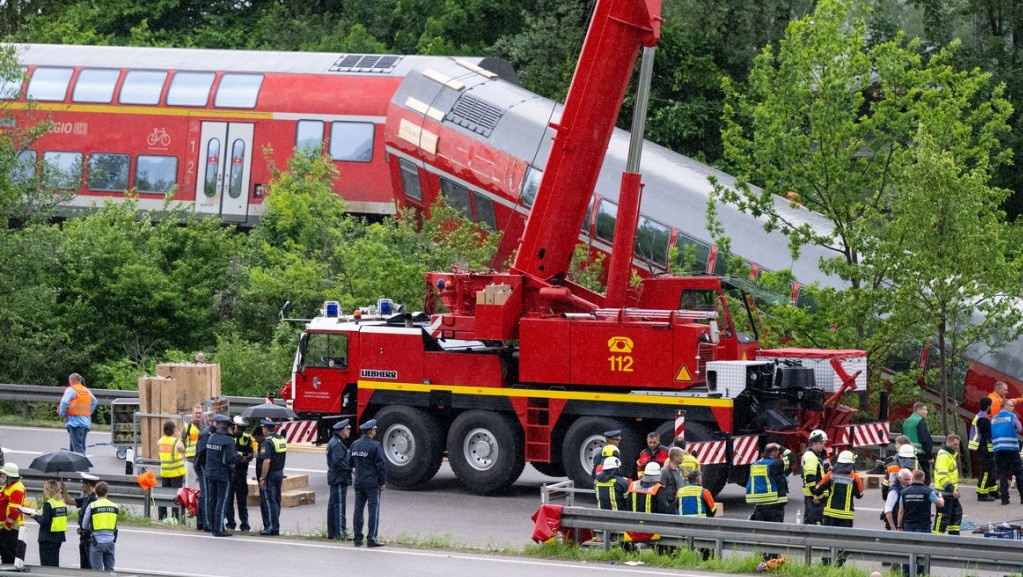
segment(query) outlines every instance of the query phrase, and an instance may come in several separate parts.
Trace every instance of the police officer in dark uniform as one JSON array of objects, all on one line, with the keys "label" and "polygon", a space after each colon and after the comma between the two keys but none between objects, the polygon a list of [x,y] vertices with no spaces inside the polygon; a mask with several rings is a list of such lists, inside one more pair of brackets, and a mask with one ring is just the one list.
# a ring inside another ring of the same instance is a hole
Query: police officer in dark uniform
[{"label": "police officer in dark uniform", "polygon": [[350,460],[349,450],[343,441],[350,436],[351,430],[350,419],[344,419],[334,424],[332,428],[334,433],[327,445],[326,455],[327,463],[327,481],[330,489],[328,504],[327,527],[327,538],[344,540],[348,538],[346,527],[346,498],[348,487],[352,482],[352,470]]},{"label": "police officer in dark uniform", "polygon": [[235,529],[235,503],[237,503],[240,530],[246,532],[250,530],[247,505],[248,483],[248,469],[255,452],[252,436],[244,431],[245,419],[237,415],[234,419],[232,434],[235,442],[235,448],[238,454],[238,459],[231,472],[226,513],[226,527],[231,530]]},{"label": "police officer in dark uniform", "polygon": [[[593,458],[593,465],[592,474],[595,479],[600,473],[602,468],[601,466],[605,458],[613,455],[612,451],[607,451],[603,450],[596,453]],[[618,447],[621,441],[621,430],[616,429],[604,432],[603,435],[605,439],[606,446]]]},{"label": "police officer in dark uniform", "polygon": [[[264,459],[260,457],[260,453],[259,449],[265,440],[265,435],[264,430],[261,425],[257,425],[253,430],[252,434],[255,450],[255,454],[254,458],[256,479],[260,476],[263,466]],[[269,519],[267,513],[261,505],[259,509],[262,520],[262,525],[264,528],[269,526]],[[258,491],[260,499],[260,503],[262,504],[263,491],[260,488]],[[257,487],[258,490],[258,482]]]},{"label": "police officer in dark uniform", "polygon": [[74,500],[79,511],[78,520],[78,526],[80,561],[80,569],[91,569],[90,554],[91,556],[91,530],[85,528],[83,524],[85,513],[91,503],[98,499],[95,490],[96,485],[99,480],[97,476],[82,472],[80,475],[82,479],[82,495]]},{"label": "police officer in dark uniform", "polygon": [[228,432],[232,422],[230,418],[225,415],[216,415],[214,422],[215,431],[210,435],[207,441],[205,450],[204,475],[209,494],[207,502],[208,521],[215,537],[229,537],[231,533],[226,532],[224,525],[231,473],[238,460],[238,456],[234,439]]},{"label": "police officer in dark uniform", "polygon": [[212,527],[209,503],[209,490],[206,484],[205,471],[205,466],[207,442],[214,429],[212,422],[204,427],[197,438],[193,465],[199,485],[199,489],[196,518],[197,530],[203,530],[207,532],[212,532]]},{"label": "police officer in dark uniform", "polygon": [[285,439],[275,432],[275,423],[269,419],[260,420],[266,438],[261,444],[259,450],[259,458],[261,462],[261,468],[257,471],[261,493],[261,508],[264,519],[264,528],[259,535],[270,536],[280,535],[280,518],[281,495],[286,457],[287,445]]},{"label": "police officer in dark uniform", "polygon": [[368,504],[368,527],[365,535],[367,547],[380,547],[384,545],[377,540],[379,513],[379,505],[380,493],[384,488],[386,477],[386,469],[383,448],[374,438],[376,434],[376,419],[371,419],[359,427],[363,435],[352,444],[350,451],[352,465],[354,469],[355,507],[353,522],[354,530],[354,545],[358,547],[363,544],[363,521],[364,509]]}]

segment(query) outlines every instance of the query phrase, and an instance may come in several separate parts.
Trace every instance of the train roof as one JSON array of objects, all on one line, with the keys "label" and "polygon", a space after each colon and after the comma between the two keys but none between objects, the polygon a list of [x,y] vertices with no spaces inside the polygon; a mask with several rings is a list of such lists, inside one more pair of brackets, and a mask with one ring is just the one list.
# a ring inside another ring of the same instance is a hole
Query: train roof
[{"label": "train roof", "polygon": [[31,44],[14,44],[18,60],[22,65],[39,66],[68,66],[106,68],[165,69],[170,70],[313,74],[334,75],[346,74],[403,77],[416,68],[427,66],[433,62],[462,60],[490,70],[512,84],[519,82],[509,62],[498,58],[360,54],[327,52],[298,52],[151,47]]},{"label": "train roof", "polygon": [[[393,98],[393,103],[407,105],[408,99],[427,94],[434,95],[428,105],[444,113],[444,123],[453,129],[468,133],[515,157],[527,160],[541,170],[546,164],[554,134],[550,124],[560,121],[562,106],[551,100],[500,80],[468,75],[447,64],[438,69],[434,62],[428,72],[420,69],[406,77]],[[647,141],[644,145],[641,169],[644,185],[641,213],[708,245],[713,244],[706,227],[706,207],[712,188],[708,178],[712,176],[727,187],[735,183],[734,177],[703,163]],[[769,270],[791,269],[795,277],[804,283],[819,282],[825,286],[839,287],[844,284],[840,279],[824,275],[818,265],[820,259],[838,256],[838,252],[816,246],[804,246],[798,259],[793,259],[787,237],[777,232],[769,233],[763,229],[764,218],[758,219],[760,226],[750,226],[755,217],[740,212],[735,206],[721,203],[717,209],[717,216],[731,240],[731,252]],[[616,129],[613,133],[595,191],[601,197],[617,201],[621,174],[625,167],[630,137],[628,131]],[[829,233],[834,228],[823,216],[775,197],[776,211],[796,226],[807,223],[821,233]],[[457,110],[467,101],[471,102],[474,110],[487,112],[467,123]],[[446,85],[438,82],[435,74],[439,69],[459,82]]]}]

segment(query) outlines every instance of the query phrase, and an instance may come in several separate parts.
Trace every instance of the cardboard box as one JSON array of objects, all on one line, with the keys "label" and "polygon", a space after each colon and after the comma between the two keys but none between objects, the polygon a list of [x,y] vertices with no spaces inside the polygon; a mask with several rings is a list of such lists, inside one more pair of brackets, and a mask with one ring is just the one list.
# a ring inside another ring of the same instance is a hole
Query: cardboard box
[{"label": "cardboard box", "polygon": [[883,480],[886,475],[880,474],[859,474],[863,481],[865,489],[880,489]]},{"label": "cardboard box", "polygon": [[724,517],[724,504],[718,500],[715,504],[716,505],[714,517]]}]

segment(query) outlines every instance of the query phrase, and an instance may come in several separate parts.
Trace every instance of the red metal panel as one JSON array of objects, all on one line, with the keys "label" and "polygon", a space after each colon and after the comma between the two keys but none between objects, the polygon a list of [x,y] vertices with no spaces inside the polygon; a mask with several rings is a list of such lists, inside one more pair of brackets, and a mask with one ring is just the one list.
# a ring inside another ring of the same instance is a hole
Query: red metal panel
[{"label": "red metal panel", "polygon": [[569,321],[562,319],[535,319],[523,318],[520,323],[520,381],[527,382],[561,384],[570,384],[570,330]]},{"label": "red metal panel", "polygon": [[374,376],[365,378],[382,381],[419,383],[423,382],[424,358],[423,340],[421,334],[411,332],[403,333],[392,331],[371,332],[365,330],[360,333],[361,345],[358,349],[360,356],[359,375],[368,375],[367,371],[383,372],[394,371],[394,378]]},{"label": "red metal panel", "polygon": [[[465,353],[426,352],[424,360],[424,376],[432,383],[461,386],[498,387],[505,385],[502,373],[499,356],[491,355],[484,355]],[[409,382],[422,382],[418,381],[406,381]]]},{"label": "red metal panel", "polygon": [[571,339],[572,382],[578,384],[598,384],[634,388],[669,387],[674,375],[671,369],[672,359],[671,332],[665,327],[660,327],[584,321],[572,324]]}]

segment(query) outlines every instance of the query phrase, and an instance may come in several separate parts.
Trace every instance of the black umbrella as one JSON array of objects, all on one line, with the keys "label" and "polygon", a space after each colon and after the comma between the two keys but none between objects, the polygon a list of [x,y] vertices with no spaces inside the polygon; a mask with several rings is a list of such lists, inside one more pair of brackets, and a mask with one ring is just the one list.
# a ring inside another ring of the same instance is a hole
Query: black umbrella
[{"label": "black umbrella", "polygon": [[39,456],[32,461],[28,468],[46,473],[67,471],[71,472],[86,471],[93,467],[91,461],[84,455],[65,450],[61,450]]},{"label": "black umbrella", "polygon": [[274,404],[269,402],[260,405],[249,407],[242,411],[241,416],[248,418],[287,419],[293,419],[297,417],[296,413],[288,407]]}]

